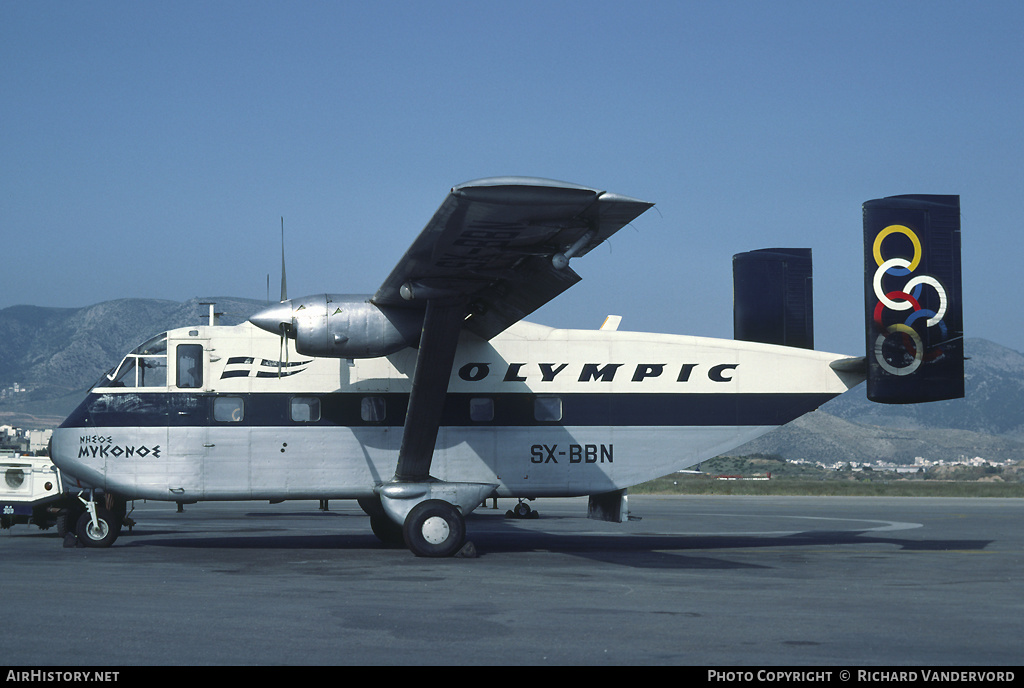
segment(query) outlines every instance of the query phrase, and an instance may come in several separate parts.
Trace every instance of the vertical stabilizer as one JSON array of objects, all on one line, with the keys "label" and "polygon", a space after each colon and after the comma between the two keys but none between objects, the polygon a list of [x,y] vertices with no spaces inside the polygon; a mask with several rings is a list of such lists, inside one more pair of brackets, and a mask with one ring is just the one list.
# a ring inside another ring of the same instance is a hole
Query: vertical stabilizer
[{"label": "vertical stabilizer", "polygon": [[813,297],[811,248],[772,248],[733,255],[734,309],[734,339],[813,349]]},{"label": "vertical stabilizer", "polygon": [[866,355],[868,366],[867,397],[873,401],[887,403],[912,403],[964,397],[964,371],[960,255],[960,218],[959,195],[903,195],[868,201],[863,206],[864,246],[865,257]]}]

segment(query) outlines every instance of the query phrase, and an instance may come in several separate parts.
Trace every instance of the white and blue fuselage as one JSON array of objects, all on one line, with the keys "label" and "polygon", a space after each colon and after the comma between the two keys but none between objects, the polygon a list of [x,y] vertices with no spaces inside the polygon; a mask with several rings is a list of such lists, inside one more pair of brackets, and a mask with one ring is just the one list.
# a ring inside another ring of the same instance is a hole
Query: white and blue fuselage
[{"label": "white and blue fuselage", "polygon": [[[578,496],[619,490],[687,467],[732,449],[815,408],[863,380],[863,375],[834,364],[847,356],[759,343],[620,331],[560,330],[520,321],[488,342],[464,331],[457,348],[430,471],[439,481],[495,484],[494,497]],[[125,497],[186,502],[213,500],[337,499],[367,497],[394,476],[417,351],[411,347],[377,358],[348,359],[302,356],[286,341],[247,323],[235,326],[203,326],[171,330],[136,349],[100,381],[53,436],[53,461],[64,471],[93,486]]]}]

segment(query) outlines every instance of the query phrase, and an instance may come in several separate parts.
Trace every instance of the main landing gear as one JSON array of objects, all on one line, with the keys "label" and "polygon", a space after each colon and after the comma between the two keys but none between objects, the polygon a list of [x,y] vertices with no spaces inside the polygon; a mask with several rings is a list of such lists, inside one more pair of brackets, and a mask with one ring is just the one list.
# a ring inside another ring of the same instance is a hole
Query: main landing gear
[{"label": "main landing gear", "polygon": [[466,540],[465,516],[479,505],[485,497],[491,494],[496,486],[488,484],[431,482],[417,483],[395,482],[379,487],[375,499],[360,500],[360,505],[370,517],[372,531],[384,544],[393,545],[403,543],[415,556],[436,558],[453,556],[470,548]]}]

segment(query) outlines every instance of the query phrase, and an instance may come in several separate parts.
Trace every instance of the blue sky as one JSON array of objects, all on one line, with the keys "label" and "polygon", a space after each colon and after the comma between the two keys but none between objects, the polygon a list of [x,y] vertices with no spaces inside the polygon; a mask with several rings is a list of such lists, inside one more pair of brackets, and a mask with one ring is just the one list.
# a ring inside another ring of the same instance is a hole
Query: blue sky
[{"label": "blue sky", "polygon": [[221,295],[265,299],[267,275],[276,299],[280,269],[279,218],[285,217],[289,295],[373,292],[455,183],[492,175],[528,175],[569,181],[653,201],[657,206],[573,266],[585,279],[531,318],[548,325],[596,328],[609,312],[624,316],[622,328],[732,338],[731,254],[774,246],[812,247],[814,253],[816,348],[856,354],[863,349],[861,202],[904,192],[962,195],[965,333],[1024,350],[1020,282],[1024,204],[1024,4],[1016,2],[431,2],[5,2],[0,5],[0,222],[6,261],[0,277],[0,308],[20,304],[72,308],[129,296],[182,300]]}]

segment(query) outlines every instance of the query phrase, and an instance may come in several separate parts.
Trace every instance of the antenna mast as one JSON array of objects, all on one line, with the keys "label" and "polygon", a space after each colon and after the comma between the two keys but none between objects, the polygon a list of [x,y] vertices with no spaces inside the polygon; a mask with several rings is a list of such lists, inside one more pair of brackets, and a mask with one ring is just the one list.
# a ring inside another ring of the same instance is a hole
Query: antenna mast
[{"label": "antenna mast", "polygon": [[281,249],[282,257],[281,280],[281,302],[285,302],[287,298],[285,264],[284,239],[284,226],[283,217],[281,217]]}]

